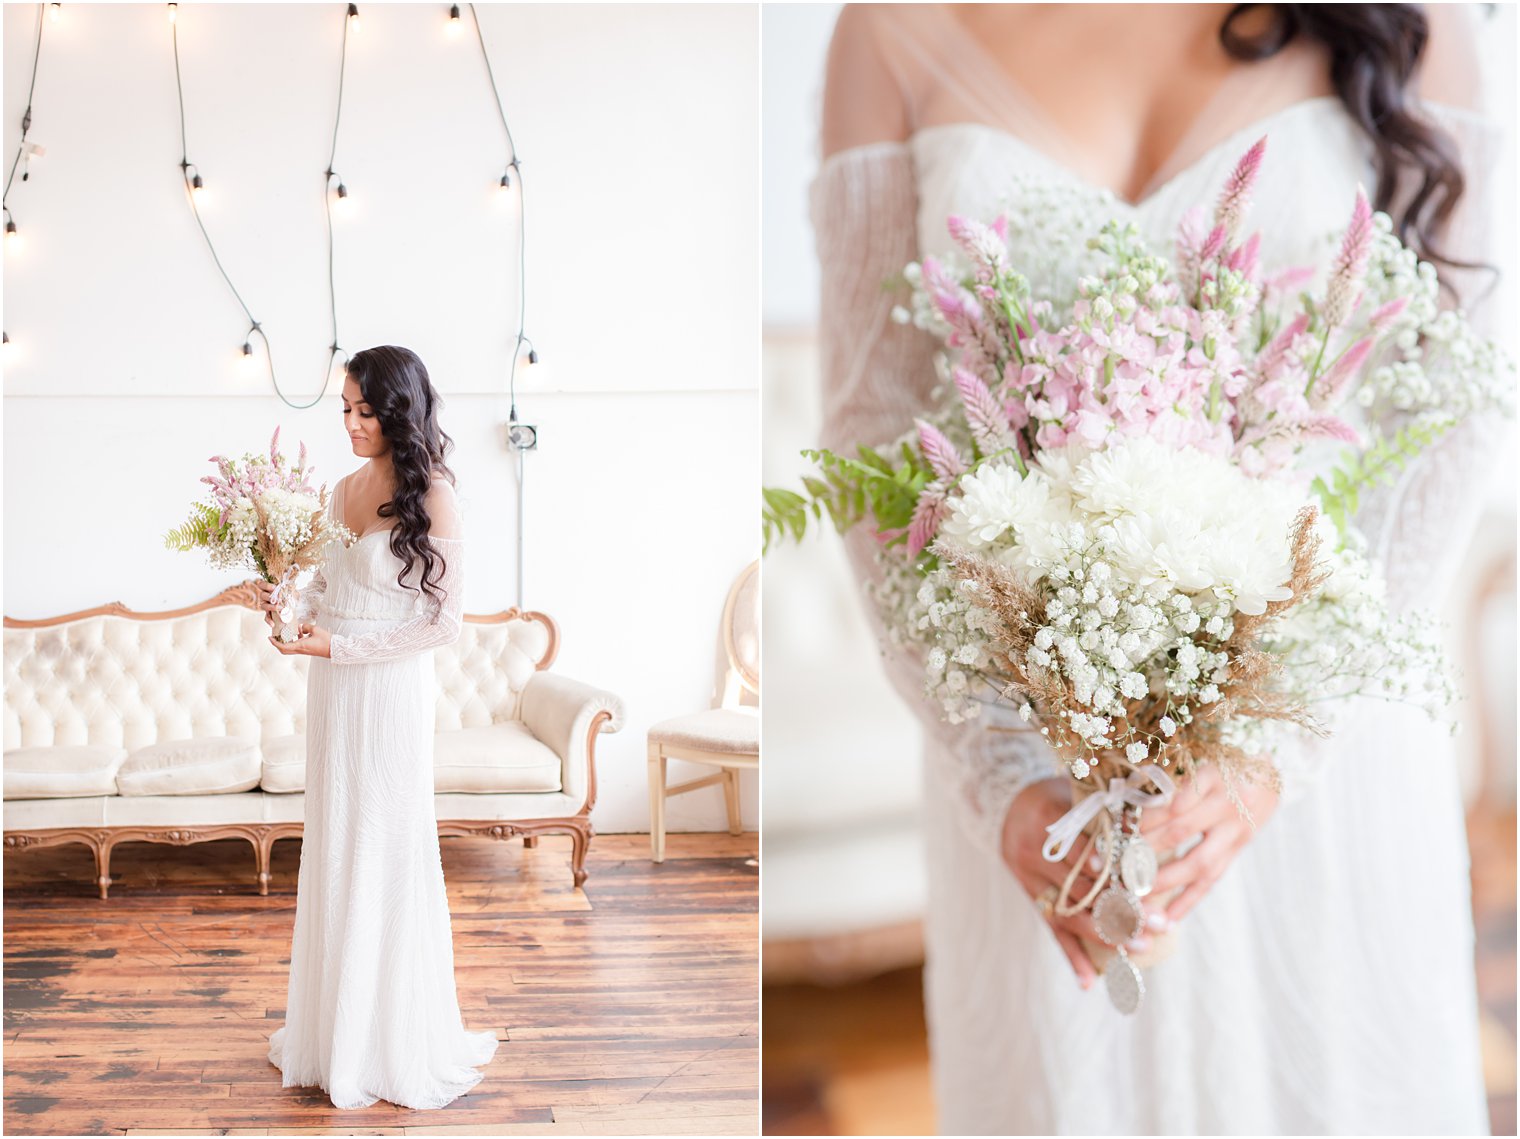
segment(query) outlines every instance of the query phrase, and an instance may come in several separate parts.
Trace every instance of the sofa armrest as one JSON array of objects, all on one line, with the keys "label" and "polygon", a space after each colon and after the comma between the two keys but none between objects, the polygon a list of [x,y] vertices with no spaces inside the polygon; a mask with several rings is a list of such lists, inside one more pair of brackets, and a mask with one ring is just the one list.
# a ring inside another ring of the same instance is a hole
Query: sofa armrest
[{"label": "sofa armrest", "polygon": [[562,760],[562,790],[574,799],[586,801],[588,810],[595,796],[595,776],[591,763],[596,731],[617,732],[624,724],[623,700],[613,694],[580,681],[546,672],[538,672],[527,683],[521,697],[521,719],[536,738],[555,752]]}]

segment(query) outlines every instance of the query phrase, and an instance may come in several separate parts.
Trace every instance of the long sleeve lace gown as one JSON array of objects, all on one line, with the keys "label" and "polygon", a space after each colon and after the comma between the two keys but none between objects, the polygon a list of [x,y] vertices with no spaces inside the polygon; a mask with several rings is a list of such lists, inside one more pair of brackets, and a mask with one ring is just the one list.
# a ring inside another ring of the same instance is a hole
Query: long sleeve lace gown
[{"label": "long sleeve lace gown", "polygon": [[[315,622],[331,631],[331,658],[309,658],[305,813],[285,1022],[269,1039],[269,1060],[282,1071],[282,1086],[321,1086],[337,1108],[365,1107],[381,1099],[418,1110],[442,1107],[478,1083],[498,1044],[494,1033],[463,1028],[454,979],[451,928],[435,815],[433,772],[436,691],[433,648],[456,641],[461,628],[464,541],[452,486],[436,481],[429,540],[447,563],[439,587],[445,597],[436,619],[427,598],[397,583],[403,562],[390,550],[390,526],[369,529],[346,547],[334,543],[307,596],[316,603]],[[341,520],[344,482],[340,479],[328,507]],[[406,581],[415,587],[423,570],[419,561]]]},{"label": "long sleeve lace gown", "polygon": [[[1479,1059],[1468,854],[1452,744],[1445,730],[1406,706],[1370,701],[1344,710],[1333,738],[1276,757],[1288,786],[1280,808],[1175,933],[1176,951],[1146,971],[1147,999],[1134,1017],[1118,1015],[1099,986],[1083,993],[1043,918],[998,854],[1000,825],[1016,793],[1055,770],[1039,738],[946,724],[923,693],[922,664],[905,652],[884,650],[884,667],[926,726],[922,793],[930,887],[926,918],[925,997],[939,1126],[943,1133],[1486,1133],[1488,1120]],[[957,19],[936,5],[861,8],[881,82],[910,109],[908,138],[847,147],[825,159],[811,191],[821,269],[825,447],[888,443],[908,430],[935,382],[931,336],[889,318],[901,295],[882,288],[911,259],[950,252],[946,215],[996,216],[1018,174],[1040,172],[1088,193],[1077,152]],[[1359,184],[1374,185],[1366,140],[1325,84],[1326,62],[1314,47],[1293,43],[1275,58],[1234,73],[1136,204],[1112,197],[1107,204],[1166,249],[1187,206],[1213,202],[1233,163],[1263,133],[1269,145],[1247,225],[1263,232],[1264,269],[1328,261]],[[1364,506],[1358,519],[1387,578],[1394,607],[1440,604],[1475,521],[1476,497],[1468,492],[1496,444],[1476,426],[1451,433]],[[1447,248],[1459,258],[1491,262],[1498,252],[1482,244],[1495,129],[1480,113],[1429,102],[1423,110],[1454,136],[1469,181]],[[1070,259],[1053,234],[1031,227],[1017,237],[1014,264],[1059,275]],[[860,578],[874,579],[873,541],[861,526],[845,538]],[[1471,298],[1487,281],[1453,276]]]}]

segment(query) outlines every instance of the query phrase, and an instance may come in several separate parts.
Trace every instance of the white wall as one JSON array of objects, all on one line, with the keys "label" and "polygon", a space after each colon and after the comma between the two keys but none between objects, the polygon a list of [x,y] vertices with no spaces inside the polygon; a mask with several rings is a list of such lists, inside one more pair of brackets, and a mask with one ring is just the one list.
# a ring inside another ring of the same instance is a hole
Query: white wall
[{"label": "white wall", "polygon": [[[520,416],[541,428],[541,451],[527,456],[523,601],[561,622],[560,671],[619,692],[630,710],[625,730],[602,741],[596,826],[603,831],[648,829],[643,732],[654,721],[709,705],[717,625],[728,583],[758,552],[753,503],[758,472],[757,13],[753,5],[480,5],[476,8],[527,181],[528,331],[544,360],[517,389]],[[69,5],[44,29],[30,139],[48,148],[7,199],[25,244],[5,257],[4,526],[4,613],[33,618],[116,600],[144,610],[193,604],[238,579],[161,543],[199,493],[208,455],[263,448],[277,423],[290,450],[305,439],[326,482],[356,467],[340,424],[339,375],[316,407],[297,411],[277,399],[264,372],[244,376],[236,360],[248,324],[211,260],[184,195],[173,62],[164,4]],[[339,340],[346,352],[390,342],[417,350],[441,394],[470,539],[466,611],[506,609],[517,600],[515,467],[498,434],[517,309],[516,216],[494,197],[508,152],[465,4],[463,36],[444,34],[445,5],[361,4],[363,29],[350,38],[336,162],[357,208],[334,226]],[[343,6],[182,3],[178,23],[190,153],[212,192],[202,214],[224,266],[270,337],[282,386],[296,403],[318,391],[331,340],[322,185],[331,145]],[[35,42],[37,5],[4,6],[4,159],[15,157]],[[721,792],[716,787],[671,801],[673,830],[723,827]],[[744,789],[746,826],[758,825],[754,775]]]}]

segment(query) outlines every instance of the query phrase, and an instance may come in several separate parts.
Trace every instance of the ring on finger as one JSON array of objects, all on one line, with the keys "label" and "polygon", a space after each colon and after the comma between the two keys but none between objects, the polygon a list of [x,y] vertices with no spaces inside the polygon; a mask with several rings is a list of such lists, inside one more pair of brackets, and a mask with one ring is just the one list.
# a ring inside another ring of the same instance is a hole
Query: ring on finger
[{"label": "ring on finger", "polygon": [[1047,919],[1051,917],[1059,891],[1055,885],[1049,885],[1033,900]]}]

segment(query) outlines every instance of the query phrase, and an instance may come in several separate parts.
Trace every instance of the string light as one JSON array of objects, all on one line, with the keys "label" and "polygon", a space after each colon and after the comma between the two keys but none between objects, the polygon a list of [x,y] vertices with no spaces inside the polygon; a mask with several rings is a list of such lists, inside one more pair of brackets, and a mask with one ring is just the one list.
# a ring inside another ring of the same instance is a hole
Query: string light
[{"label": "string light", "polygon": [[60,19],[61,13],[61,7],[60,3],[54,2],[49,5],[49,12],[50,20],[55,23]]},{"label": "string light", "polygon": [[476,11],[476,6],[472,3],[470,7],[484,64],[508,144],[509,162],[497,185],[498,202],[504,205],[510,201],[510,192],[514,185],[513,170],[517,172],[516,185],[518,205],[518,228],[519,306],[517,334],[509,368],[509,421],[515,424],[517,417],[515,402],[515,382],[518,365],[525,343],[529,348],[529,364],[537,363],[537,354],[526,334],[525,207],[521,161],[516,151],[515,144],[501,101]]},{"label": "string light", "polygon": [[[26,140],[32,119],[32,103],[40,57],[40,48],[44,24],[40,5],[37,11],[37,33],[31,79],[29,87],[26,106],[21,121],[21,134],[17,153],[10,169],[0,201],[3,205],[5,247],[7,255],[21,249],[22,237],[8,204],[8,197],[18,165],[22,163],[23,156],[35,153],[40,156],[43,149]],[[4,341],[4,349],[7,359],[14,355],[7,332]],[[22,181],[28,181],[29,172],[23,168]],[[56,21],[58,5],[54,4],[52,15]]]},{"label": "string light", "polygon": [[[286,396],[279,383],[268,339],[224,268],[200,215],[198,199],[205,194],[204,183],[198,171],[191,178],[186,131],[183,86],[177,39],[177,20],[171,19],[171,33],[181,131],[182,155],[180,164],[187,188],[187,199],[218,270],[251,323],[238,357],[244,372],[252,371],[257,361],[251,340],[256,336],[263,342],[270,380],[278,397],[291,408],[302,409],[314,406],[324,397],[337,371],[333,363],[342,356],[346,369],[346,354],[339,346],[334,279],[334,259],[331,222],[332,196],[324,192],[328,221],[328,278],[333,340],[321,390],[308,402],[296,403]],[[340,58],[339,89],[333,136],[333,152],[329,160],[326,186],[331,186],[341,114],[348,33],[358,27],[356,5],[349,3]],[[348,197],[348,191],[340,178],[337,199],[345,202]]]},{"label": "string light", "polygon": [[168,19],[171,24],[176,21],[177,11],[177,3],[172,2],[167,4],[168,10]]},{"label": "string light", "polygon": [[462,30],[461,14],[458,5],[455,4],[450,7],[448,19],[446,23],[446,28],[450,36],[457,36]]}]

